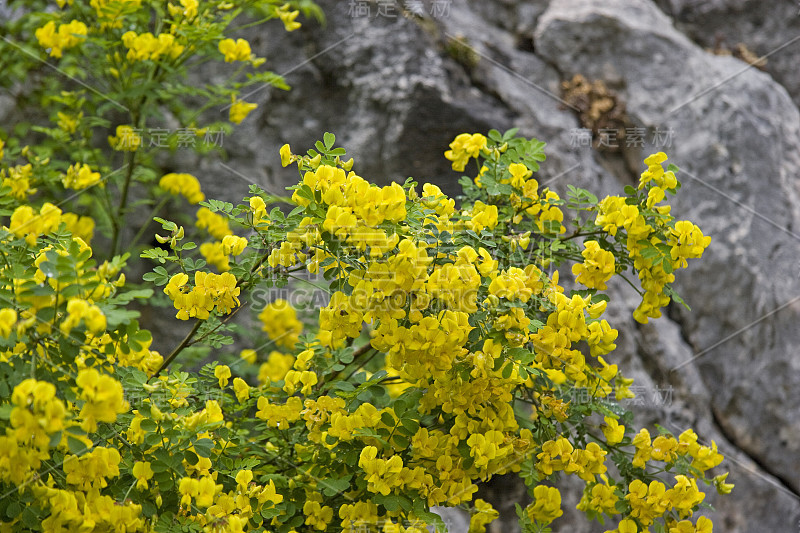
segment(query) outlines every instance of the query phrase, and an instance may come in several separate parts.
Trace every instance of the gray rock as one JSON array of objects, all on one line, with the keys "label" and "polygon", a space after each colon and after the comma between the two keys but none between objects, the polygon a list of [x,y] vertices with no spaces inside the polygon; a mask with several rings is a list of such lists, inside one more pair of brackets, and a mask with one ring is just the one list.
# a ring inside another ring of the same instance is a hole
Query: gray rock
[{"label": "gray rock", "polygon": [[[767,56],[766,71],[785,87],[796,103],[800,103],[800,74],[796,68],[800,55],[800,43],[798,37],[800,26],[800,4],[792,0],[772,1],[767,5],[756,0],[716,0],[708,1],[686,0],[656,0],[662,9],[674,19],[679,29],[703,47],[710,48],[734,49],[739,43],[744,44],[756,57]],[[742,63],[740,67],[745,68],[746,63]]]}]

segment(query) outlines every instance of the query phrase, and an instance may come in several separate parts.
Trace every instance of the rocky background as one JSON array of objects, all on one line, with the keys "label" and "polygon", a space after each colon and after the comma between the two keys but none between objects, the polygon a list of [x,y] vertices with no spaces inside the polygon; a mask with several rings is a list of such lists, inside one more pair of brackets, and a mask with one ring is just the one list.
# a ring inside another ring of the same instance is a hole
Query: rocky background
[{"label": "rocky background", "polygon": [[[643,326],[629,318],[637,296],[619,285],[613,324],[621,330],[616,357],[624,374],[636,378],[640,401],[638,424],[658,422],[676,433],[691,425],[706,443],[717,442],[736,488],[731,496],[719,499],[711,489],[706,500],[717,510],[707,512],[720,532],[800,532],[800,355],[800,285],[797,274],[800,263],[800,69],[800,6],[794,1],[700,0],[432,0],[423,2],[321,1],[328,24],[307,23],[296,33],[273,32],[248,35],[256,51],[293,86],[289,93],[265,88],[247,98],[260,104],[256,113],[224,141],[229,160],[212,162],[176,157],[170,164],[202,174],[207,195],[236,201],[246,194],[249,181],[278,192],[297,175],[280,167],[277,152],[285,141],[301,152],[330,130],[357,160],[357,172],[378,184],[412,177],[437,183],[448,194],[458,194],[457,177],[442,155],[455,134],[519,127],[522,134],[548,141],[547,159],[537,179],[556,190],[570,183],[607,195],[638,179],[644,156],[662,150],[681,168],[682,189],[672,213],[695,221],[713,240],[703,259],[679,275],[675,286],[692,307],[692,313],[673,305],[666,317]],[[523,488],[500,479],[482,491],[504,512],[492,531],[516,531],[513,503],[527,499]],[[578,532],[613,529],[589,523],[573,509],[580,494],[573,491],[564,502],[565,515],[553,524],[553,531]],[[450,511],[446,516],[454,531],[467,531],[465,517]]]},{"label": "rocky background", "polygon": [[[356,160],[357,173],[378,184],[409,177],[438,184],[447,194],[458,194],[458,178],[442,155],[456,134],[519,127],[521,134],[548,141],[547,158],[537,179],[557,191],[572,183],[603,195],[617,193],[637,180],[646,154],[664,150],[680,168],[683,185],[672,214],[695,221],[713,240],[703,259],[679,274],[676,286],[693,310],[671,306],[667,317],[642,326],[629,317],[638,300],[631,290],[618,284],[609,319],[620,331],[616,360],[624,374],[635,378],[640,400],[638,425],[658,422],[677,434],[691,425],[704,443],[717,442],[736,487],[732,495],[718,499],[711,488],[706,499],[717,509],[708,512],[718,532],[800,532],[800,283],[797,276],[800,257],[800,7],[794,0],[526,0],[319,1],[327,17],[326,26],[307,20],[302,29],[288,35],[276,26],[243,35],[272,70],[285,76],[292,89],[289,93],[266,87],[246,97],[260,106],[224,143],[226,159],[200,159],[187,149],[166,159],[164,169],[195,173],[209,197],[236,202],[247,195],[250,182],[277,193],[297,179],[296,172],[280,168],[278,150],[285,141],[301,153],[329,130]],[[527,502],[524,488],[502,479],[481,490],[504,513],[491,532],[517,532],[513,504]],[[552,525],[555,532],[605,531],[616,524],[589,524],[574,508],[580,493],[564,491],[564,515]],[[445,514],[453,532],[467,532],[466,517],[454,511]],[[181,338],[178,331],[162,331],[152,322],[156,338]],[[198,72],[205,82],[223,73]]]}]

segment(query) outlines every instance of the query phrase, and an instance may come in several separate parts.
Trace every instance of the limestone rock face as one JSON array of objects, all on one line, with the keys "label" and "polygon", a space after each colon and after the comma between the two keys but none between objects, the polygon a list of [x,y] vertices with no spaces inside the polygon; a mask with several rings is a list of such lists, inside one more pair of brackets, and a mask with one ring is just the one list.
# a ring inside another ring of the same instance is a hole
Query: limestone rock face
[{"label": "limestone rock face", "polygon": [[800,4],[791,0],[776,1],[765,4],[756,0],[713,0],[709,1],[687,0],[658,0],[657,2],[664,12],[673,18],[677,27],[690,38],[702,46],[720,53],[740,54],[739,48],[742,44],[749,53],[749,63],[762,56],[767,60],[763,68],[785,87],[796,103],[800,102],[800,73],[796,67],[800,56],[800,40],[797,35],[800,28]]},{"label": "limestone rock face", "polygon": [[[363,2],[368,13],[354,11],[352,2],[320,1],[329,21],[324,28],[310,22],[296,33],[247,34],[258,54],[294,88],[289,93],[266,88],[246,98],[260,107],[225,143],[230,159],[214,162],[175,158],[167,164],[197,173],[208,196],[239,202],[251,181],[277,193],[297,178],[295,173],[279,166],[278,149],[285,141],[301,152],[329,130],[356,160],[359,174],[380,184],[413,176],[419,181],[433,181],[449,194],[458,193],[457,176],[442,155],[455,134],[513,127],[548,142],[547,157],[538,181],[559,190],[568,182],[610,195],[638,178],[643,156],[662,150],[681,168],[682,189],[672,214],[695,221],[713,240],[703,259],[678,275],[676,287],[692,308],[691,313],[672,305],[666,317],[646,325],[635,325],[629,314],[638,302],[630,288],[615,287],[620,304],[610,311],[621,334],[615,359],[653,401],[639,407],[639,424],[657,421],[677,433],[692,425],[705,443],[714,440],[726,457],[736,489],[728,498],[707,497],[719,532],[795,531],[800,515],[800,328],[796,327],[800,313],[800,200],[800,73],[796,68],[799,42],[770,55],[766,73],[736,58],[709,53],[716,31],[726,31],[726,44],[742,42],[761,55],[790,41],[799,26],[796,3],[739,0],[701,2],[690,0],[428,1],[418,14],[379,10],[386,3]],[[630,124],[642,133],[643,145],[623,142],[618,153],[602,152],[575,142],[578,116],[561,97],[560,84],[577,74],[604,81],[625,103]],[[603,531],[614,527],[587,524],[574,509],[577,497],[553,525],[555,531]],[[514,531],[512,507],[494,531]]]}]

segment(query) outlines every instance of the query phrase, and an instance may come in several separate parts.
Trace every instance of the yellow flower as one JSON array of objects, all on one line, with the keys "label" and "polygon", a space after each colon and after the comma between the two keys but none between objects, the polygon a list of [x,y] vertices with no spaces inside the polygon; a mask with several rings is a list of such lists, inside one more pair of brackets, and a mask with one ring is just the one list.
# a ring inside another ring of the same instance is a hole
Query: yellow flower
[{"label": "yellow flower", "polygon": [[291,395],[295,393],[298,384],[302,384],[301,393],[308,396],[312,391],[312,387],[318,383],[318,377],[313,371],[301,371],[289,370],[284,378],[285,382],[283,389],[286,393]]},{"label": "yellow flower", "polygon": [[499,517],[499,513],[493,508],[491,504],[481,499],[476,499],[474,511],[470,519],[470,521],[468,533],[484,533],[486,530],[486,525],[493,521]]},{"label": "yellow flower", "polygon": [[243,349],[240,353],[240,357],[250,364],[255,364],[257,359],[257,352],[252,349]]},{"label": "yellow flower", "polygon": [[496,205],[487,205],[480,201],[476,201],[471,211],[465,211],[464,214],[468,217],[465,221],[466,226],[477,233],[480,233],[483,229],[487,228],[491,230],[497,226],[498,222],[498,209]]},{"label": "yellow flower", "polygon": [[235,477],[237,484],[241,490],[246,490],[252,480],[254,476],[252,470],[240,470]]},{"label": "yellow flower", "polygon": [[220,41],[218,46],[219,50],[225,57],[225,62],[244,61],[250,60],[251,55],[251,48],[249,44],[246,40],[240,38],[235,41],[229,38]]},{"label": "yellow flower", "polygon": [[219,240],[223,240],[227,236],[233,234],[229,226],[228,219],[224,216],[213,212],[206,207],[202,207],[196,212],[197,220],[195,224],[199,229],[206,229],[212,237]]},{"label": "yellow flower", "polygon": [[171,3],[168,4],[168,9],[171,16],[175,17],[182,16],[188,20],[193,19],[198,13],[198,9],[199,5],[198,0],[180,0],[180,6],[176,6]]},{"label": "yellow flower", "polygon": [[61,112],[57,112],[57,125],[64,131],[71,134],[76,131],[81,119],[83,118],[83,112],[81,111],[76,115],[72,115]]},{"label": "yellow flower", "polygon": [[305,502],[303,508],[303,512],[306,516],[305,523],[306,524],[319,530],[325,530],[328,523],[333,519],[333,511],[331,507],[327,506],[321,506],[319,502],[310,500]]},{"label": "yellow flower", "polygon": [[604,420],[606,424],[602,429],[609,445],[615,445],[622,441],[625,430],[625,426],[618,423],[616,419],[606,416]]},{"label": "yellow flower", "polygon": [[69,167],[66,174],[62,176],[62,182],[65,188],[80,190],[90,187],[100,182],[100,172],[92,172],[90,165],[77,163]]},{"label": "yellow flower", "polygon": [[236,377],[233,382],[234,391],[238,401],[242,403],[250,397],[250,387],[242,378]]},{"label": "yellow flower", "polygon": [[80,389],[80,398],[85,402],[79,414],[83,420],[81,427],[88,432],[94,432],[97,427],[97,422],[115,422],[118,414],[126,412],[129,408],[123,398],[123,389],[120,383],[110,376],[102,375],[94,368],[81,370],[76,379],[76,383]]},{"label": "yellow flower", "polygon": [[573,265],[572,270],[573,274],[577,276],[576,281],[591,289],[595,288],[603,290],[607,289],[605,282],[609,280],[615,273],[615,260],[612,252],[601,249],[597,241],[587,241],[583,243],[585,248],[582,254],[584,258],[584,263]]},{"label": "yellow flower", "polygon": [[250,103],[239,100],[232,96],[232,104],[229,111],[229,119],[232,123],[239,124],[248,116],[250,112],[257,108],[258,104],[254,103]]},{"label": "yellow flower", "polygon": [[249,241],[245,238],[232,235],[225,235],[222,240],[223,254],[237,256],[243,252]]},{"label": "yellow flower", "polygon": [[219,365],[215,368],[214,375],[218,380],[220,388],[224,388],[231,376],[230,368],[226,365]]},{"label": "yellow flower", "polygon": [[60,24],[56,30],[55,21],[50,21],[42,27],[35,30],[35,35],[40,45],[44,48],[50,50],[49,55],[58,58],[62,57],[63,50],[74,47],[81,43],[86,36],[88,31],[85,24],[76,20],[72,20],[69,24]]},{"label": "yellow flower", "polygon": [[230,268],[229,255],[224,252],[224,248],[222,242],[207,242],[202,244],[199,248],[200,253],[202,254],[208,264],[214,266],[220,272],[227,272]]},{"label": "yellow flower", "polygon": [[283,495],[277,493],[275,484],[273,480],[270,480],[268,484],[263,487],[260,492],[256,494],[257,499],[263,504],[269,502],[275,504],[281,503],[284,499]]},{"label": "yellow flower", "polygon": [[202,192],[199,182],[196,177],[186,173],[170,173],[163,176],[159,182],[159,187],[174,195],[183,195],[190,204],[196,204],[205,199],[205,195]]},{"label": "yellow flower", "polygon": [[284,144],[279,151],[282,165],[284,167],[288,166],[292,161],[294,157],[292,153],[291,154],[291,149],[289,144]]},{"label": "yellow flower", "polygon": [[148,32],[141,34],[137,34],[133,31],[129,31],[122,35],[123,44],[129,49],[127,56],[128,60],[133,61],[156,60],[164,56],[174,59],[178,57],[186,48],[175,41],[175,36],[169,33],[162,33],[156,36]]},{"label": "yellow flower", "polygon": [[73,298],[68,301],[67,306],[67,315],[62,322],[60,327],[63,332],[67,334],[82,321],[87,330],[95,334],[103,332],[107,326],[106,318],[98,307],[80,298]]},{"label": "yellow flower", "polygon": [[197,506],[206,508],[211,507],[214,503],[214,497],[217,492],[221,490],[222,486],[214,484],[214,479],[208,476],[197,479],[186,477],[182,478],[179,483],[179,491],[182,495],[181,504],[189,506],[194,498]]},{"label": "yellow flower", "polygon": [[561,507],[561,496],[559,490],[554,487],[548,487],[543,485],[539,485],[534,488],[534,502],[527,507],[527,513],[530,519],[544,525],[548,524],[563,514]]},{"label": "yellow flower", "polygon": [[151,468],[151,462],[144,462],[138,461],[134,463],[132,471],[133,476],[138,480],[136,486],[137,489],[144,490],[148,488],[148,480],[152,478],[154,473]]},{"label": "yellow flower", "polygon": [[271,351],[266,362],[260,365],[258,377],[259,382],[267,386],[277,382],[282,381],[288,372],[292,367],[294,360],[293,356],[276,351]]},{"label": "yellow flower", "polygon": [[16,323],[18,317],[17,312],[13,309],[5,308],[0,310],[0,337],[4,338],[8,338],[10,336],[12,329]]},{"label": "yellow flower", "polygon": [[297,318],[296,310],[290,305],[288,301],[281,299],[277,299],[264,308],[258,316],[262,323],[262,330],[274,341],[276,345],[285,348],[290,349],[299,341],[299,336],[303,329],[303,325]]},{"label": "yellow flower", "polygon": [[135,152],[142,145],[142,137],[131,126],[125,125],[121,125],[116,127],[116,135],[108,137],[109,144],[114,150]]},{"label": "yellow flower", "polygon": [[704,236],[700,228],[689,221],[680,221],[675,223],[675,226],[671,233],[669,243],[671,246],[671,256],[678,266],[684,268],[688,266],[687,259],[692,258],[698,258],[702,256],[703,252],[709,245],[712,237]]},{"label": "yellow flower", "polygon": [[276,10],[277,15],[283,23],[285,27],[286,31],[290,32],[295,30],[301,27],[300,23],[295,21],[295,18],[299,15],[299,10],[289,11],[290,7],[290,4],[286,3]]},{"label": "yellow flower", "polygon": [[726,472],[713,478],[713,482],[716,489],[718,493],[722,495],[729,494],[733,489],[735,485],[726,483],[725,482],[730,472]]},{"label": "yellow flower", "polygon": [[470,158],[477,158],[480,153],[487,145],[487,139],[482,135],[477,133],[472,135],[464,133],[457,136],[450,145],[451,150],[446,151],[444,155],[448,160],[452,161],[452,169],[458,171],[463,171]]},{"label": "yellow flower", "polygon": [[[33,169],[31,164],[25,165],[17,165],[8,169],[8,177],[4,177],[1,185],[10,187],[12,190],[11,194],[19,201],[23,201],[27,200],[28,195],[37,192],[29,186],[32,178]],[[5,176],[5,170],[0,171],[0,177]]]},{"label": "yellow flower", "polygon": [[80,456],[68,455],[64,460],[63,467],[67,483],[78,486],[81,490],[98,490],[109,485],[105,479],[120,476],[119,465],[121,458],[120,454],[115,448],[101,447]]},{"label": "yellow flower", "polygon": [[511,178],[510,183],[513,187],[521,189],[525,183],[526,180],[532,175],[532,171],[531,171],[523,164],[517,163],[513,163],[509,165],[508,169],[511,174]]}]

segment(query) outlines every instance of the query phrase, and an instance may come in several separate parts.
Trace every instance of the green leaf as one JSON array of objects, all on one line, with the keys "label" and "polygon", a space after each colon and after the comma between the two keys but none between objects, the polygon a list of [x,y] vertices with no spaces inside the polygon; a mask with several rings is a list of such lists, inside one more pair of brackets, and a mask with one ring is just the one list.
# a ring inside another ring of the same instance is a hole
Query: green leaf
[{"label": "green leaf", "polygon": [[406,418],[401,420],[401,423],[403,427],[409,435],[414,435],[418,431],[420,426],[418,421],[413,419]]},{"label": "green leaf", "polygon": [[86,445],[81,441],[67,434],[67,442],[70,453],[75,455],[79,455],[86,451],[87,449]]},{"label": "green leaf", "polygon": [[199,458],[197,454],[190,450],[186,450],[184,453],[184,458],[187,462],[188,464],[193,465],[197,464],[199,460]]},{"label": "green leaf", "polygon": [[200,439],[194,442],[194,447],[196,452],[198,456],[206,458],[210,457],[214,444],[212,440],[207,438],[203,438],[205,439]]},{"label": "green leaf", "polygon": [[320,483],[323,487],[322,492],[327,496],[331,497],[339,494],[349,489],[351,485],[350,481],[352,476],[347,476],[347,477],[336,479],[327,479]]},{"label": "green leaf", "polygon": [[324,144],[326,149],[330,150],[333,146],[335,142],[335,138],[336,139],[334,134],[329,132],[325,132],[323,136],[323,138]]},{"label": "green leaf", "polygon": [[158,427],[157,423],[150,419],[144,418],[146,419],[141,420],[140,426],[142,430],[148,433],[151,433],[156,431]]},{"label": "green leaf", "polygon": [[390,427],[394,427],[395,425],[395,419],[389,411],[385,412],[381,415],[381,420],[386,426]]}]

